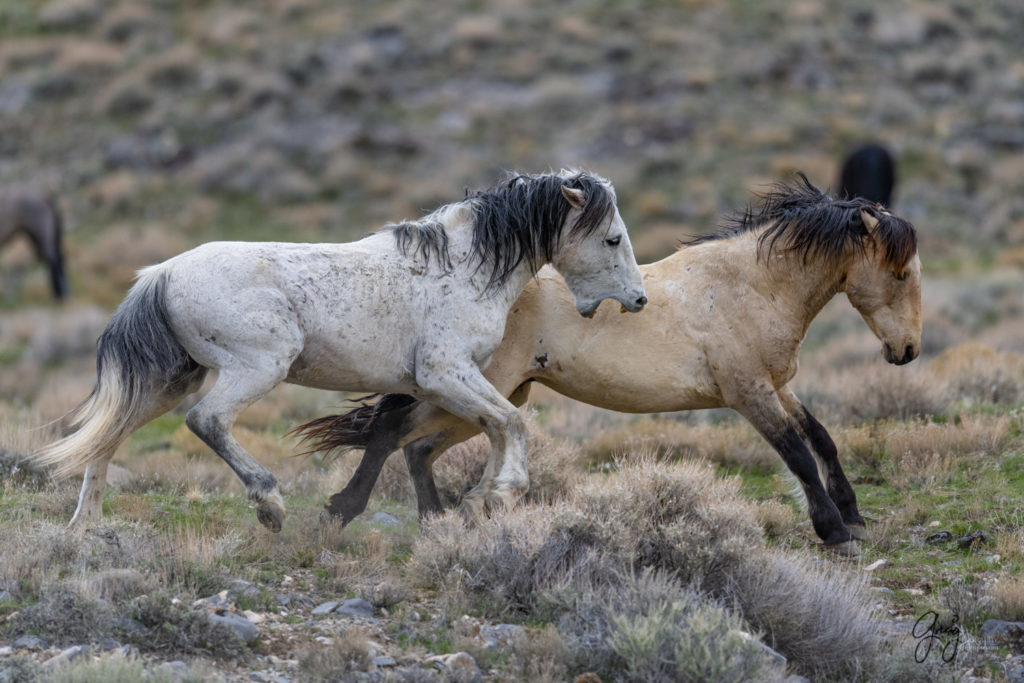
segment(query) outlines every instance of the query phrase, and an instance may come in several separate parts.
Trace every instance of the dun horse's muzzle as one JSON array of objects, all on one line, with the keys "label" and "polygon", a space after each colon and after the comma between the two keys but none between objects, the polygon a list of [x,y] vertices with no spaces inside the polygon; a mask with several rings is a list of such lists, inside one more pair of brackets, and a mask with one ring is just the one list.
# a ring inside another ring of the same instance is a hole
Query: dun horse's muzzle
[{"label": "dun horse's muzzle", "polygon": [[884,344],[884,355],[887,361],[896,365],[903,365],[909,363],[917,357],[919,352],[917,346],[913,344],[907,344],[901,352],[897,352],[890,343]]}]

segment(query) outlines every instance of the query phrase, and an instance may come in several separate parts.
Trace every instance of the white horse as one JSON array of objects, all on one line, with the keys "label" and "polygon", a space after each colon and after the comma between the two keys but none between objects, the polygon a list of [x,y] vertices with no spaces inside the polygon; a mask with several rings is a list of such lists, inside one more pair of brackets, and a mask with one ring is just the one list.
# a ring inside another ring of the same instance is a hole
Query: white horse
[{"label": "white horse", "polygon": [[249,455],[230,433],[238,413],[283,381],[329,390],[398,392],[415,395],[483,428],[494,445],[487,472],[472,496],[480,513],[485,505],[512,504],[527,490],[525,426],[517,410],[481,373],[499,344],[511,306],[539,268],[550,262],[565,278],[581,315],[591,316],[603,299],[612,298],[631,311],[639,311],[648,300],[610,182],[585,172],[565,171],[557,174],[517,175],[496,188],[470,194],[464,201],[441,208],[421,220],[391,225],[357,242],[345,244],[211,242],[144,270],[98,340],[97,382],[90,396],[72,413],[77,431],[36,453],[39,460],[65,474],[87,466],[72,526],[88,525],[100,519],[107,465],[119,445],[137,428],[169,410],[199,387],[209,368],[220,373],[212,389],[186,414],[186,424],[233,469],[257,505],[258,521],[273,531],[280,530],[285,510],[275,477]]}]

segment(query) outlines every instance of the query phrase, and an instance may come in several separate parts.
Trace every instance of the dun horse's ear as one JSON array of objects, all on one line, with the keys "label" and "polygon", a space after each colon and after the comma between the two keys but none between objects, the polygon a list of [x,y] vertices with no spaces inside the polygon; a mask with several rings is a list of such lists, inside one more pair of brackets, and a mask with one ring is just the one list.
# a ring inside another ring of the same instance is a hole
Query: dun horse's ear
[{"label": "dun horse's ear", "polygon": [[871,213],[866,210],[862,209],[860,213],[864,224],[869,232],[873,232],[878,225],[878,221],[876,217]]},{"label": "dun horse's ear", "polygon": [[585,203],[585,195],[582,190],[571,188],[563,184],[561,187],[562,194],[572,207],[578,210],[583,210]]}]

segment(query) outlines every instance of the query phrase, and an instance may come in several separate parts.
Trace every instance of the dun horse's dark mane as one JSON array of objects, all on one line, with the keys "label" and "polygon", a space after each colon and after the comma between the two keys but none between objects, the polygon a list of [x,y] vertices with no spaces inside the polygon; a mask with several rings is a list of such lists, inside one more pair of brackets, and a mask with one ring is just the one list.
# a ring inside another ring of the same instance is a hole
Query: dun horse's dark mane
[{"label": "dun horse's dark mane", "polygon": [[[501,288],[520,264],[526,262],[535,270],[552,259],[560,241],[561,231],[571,207],[562,193],[562,185],[584,192],[584,210],[563,237],[570,239],[587,236],[599,228],[615,205],[615,195],[607,181],[586,172],[577,172],[571,175],[553,173],[532,175],[515,174],[492,188],[467,192],[464,202],[473,212],[472,252],[481,267],[490,267],[486,290]],[[446,269],[451,269],[447,234],[438,216],[446,207],[419,221],[404,222],[387,227],[394,232],[398,248],[406,255],[414,248],[416,255],[428,261],[433,258]]]},{"label": "dun horse's dark mane", "polygon": [[[916,231],[908,221],[892,215],[875,203],[863,198],[833,199],[813,185],[803,173],[797,173],[798,179],[794,184],[778,183],[767,193],[758,196],[759,206],[748,206],[743,211],[727,216],[719,232],[689,240],[683,244],[689,245],[730,238],[746,232],[762,231],[758,239],[759,255],[767,260],[776,249],[796,254],[804,262],[818,258],[836,262],[851,248],[862,251],[874,239],[881,248],[884,265],[899,270],[904,268],[917,251]],[[863,223],[861,211],[866,211],[879,222],[872,235]]]}]

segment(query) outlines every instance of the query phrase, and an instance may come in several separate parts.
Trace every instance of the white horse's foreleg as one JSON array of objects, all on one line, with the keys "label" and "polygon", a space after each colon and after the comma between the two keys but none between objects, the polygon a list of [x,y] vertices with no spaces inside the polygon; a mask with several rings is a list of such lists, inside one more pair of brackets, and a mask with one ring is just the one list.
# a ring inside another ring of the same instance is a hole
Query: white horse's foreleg
[{"label": "white horse's foreleg", "polygon": [[448,366],[436,373],[426,370],[434,364],[426,362],[417,364],[417,381],[429,394],[424,399],[467,421],[479,424],[491,441],[492,451],[480,483],[463,498],[463,509],[469,516],[477,518],[485,512],[485,507],[511,506],[524,495],[529,485],[526,463],[527,450],[525,422],[514,405],[489,383],[474,364],[468,363],[454,367]]},{"label": "white horse's foreleg", "polygon": [[231,434],[237,416],[243,409],[263,396],[284,379],[290,361],[280,364],[271,359],[264,367],[273,368],[272,373],[238,365],[222,369],[214,386],[206,396],[186,414],[186,425],[223,459],[236,474],[245,487],[249,498],[257,503],[257,515],[259,522],[273,532],[279,532],[285,515],[284,502],[273,474],[254,459]]},{"label": "white horse's foreleg", "polygon": [[69,524],[69,528],[75,531],[81,531],[91,527],[102,520],[102,504],[106,483],[108,465],[112,454],[88,464],[83,477],[83,482],[79,495],[77,508]]}]

